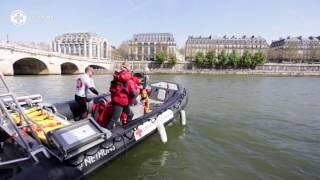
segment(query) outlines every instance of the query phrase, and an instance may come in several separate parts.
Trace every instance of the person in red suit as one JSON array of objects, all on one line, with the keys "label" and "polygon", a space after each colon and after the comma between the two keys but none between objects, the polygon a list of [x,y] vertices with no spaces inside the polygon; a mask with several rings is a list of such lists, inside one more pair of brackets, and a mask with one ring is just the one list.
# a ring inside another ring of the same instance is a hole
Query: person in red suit
[{"label": "person in red suit", "polygon": [[133,114],[129,107],[132,103],[136,103],[132,100],[134,99],[138,96],[138,92],[136,87],[136,83],[132,80],[132,76],[130,72],[130,64],[126,62],[121,65],[120,71],[116,71],[113,76],[114,76],[114,78],[111,82],[110,90],[112,103],[113,103],[114,109],[112,116],[108,124],[107,128],[111,129],[112,128],[116,126],[120,126],[120,124],[119,120],[122,113],[123,112],[127,115],[127,119],[128,121],[132,119],[133,118]]}]

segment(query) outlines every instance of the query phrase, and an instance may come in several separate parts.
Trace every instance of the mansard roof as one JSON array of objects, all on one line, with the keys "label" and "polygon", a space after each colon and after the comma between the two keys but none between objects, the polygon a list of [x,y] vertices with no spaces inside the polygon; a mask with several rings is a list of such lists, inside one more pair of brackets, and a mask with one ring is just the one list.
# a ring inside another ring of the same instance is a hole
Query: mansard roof
[{"label": "mansard roof", "polygon": [[140,33],[138,34],[134,34],[133,37],[132,41],[137,42],[157,42],[170,41],[174,42],[175,41],[173,35],[170,33]]}]

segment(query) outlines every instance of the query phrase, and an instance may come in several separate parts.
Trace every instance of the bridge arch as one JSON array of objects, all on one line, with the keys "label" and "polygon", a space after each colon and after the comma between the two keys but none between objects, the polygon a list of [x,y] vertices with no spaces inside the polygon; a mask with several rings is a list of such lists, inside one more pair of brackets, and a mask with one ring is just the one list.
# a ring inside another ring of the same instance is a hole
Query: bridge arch
[{"label": "bridge arch", "polygon": [[88,65],[94,69],[95,73],[99,74],[103,73],[102,74],[106,72],[108,69],[105,67],[97,65]]},{"label": "bridge arch", "polygon": [[106,68],[102,66],[96,65],[88,65],[91,67],[95,70],[106,70]]},{"label": "bridge arch", "polygon": [[26,57],[18,60],[13,63],[13,74],[16,75],[32,75],[45,74],[49,74],[49,70],[47,64],[42,61],[36,58]]},{"label": "bridge arch", "polygon": [[79,69],[77,65],[73,63],[69,62],[64,62],[66,63],[62,63],[61,66],[61,74],[75,74],[79,73]]}]

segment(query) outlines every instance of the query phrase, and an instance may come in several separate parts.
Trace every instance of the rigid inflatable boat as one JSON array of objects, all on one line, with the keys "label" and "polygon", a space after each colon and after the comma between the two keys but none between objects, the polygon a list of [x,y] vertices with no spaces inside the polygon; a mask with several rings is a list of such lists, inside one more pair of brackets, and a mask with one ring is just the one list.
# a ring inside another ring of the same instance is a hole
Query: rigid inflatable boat
[{"label": "rigid inflatable boat", "polygon": [[[148,113],[144,113],[144,106],[140,103],[134,106],[130,107],[134,114],[133,120],[129,121],[125,126],[115,128],[110,130],[102,127],[95,120],[93,115],[83,120],[75,121],[79,116],[79,107],[76,102],[72,101],[62,102],[51,104],[43,103],[40,95],[17,98],[11,93],[2,76],[1,79],[8,92],[0,95],[0,139],[1,143],[0,164],[0,179],[32,179],[81,179],[107,163],[155,132],[159,132],[161,141],[167,142],[167,136],[165,127],[169,122],[179,118],[184,126],[186,122],[184,108],[186,107],[188,99],[186,90],[177,83],[165,82],[159,82],[150,84],[151,90],[150,97],[150,102],[152,111]],[[93,98],[91,102],[106,101],[110,99],[109,95]]]}]

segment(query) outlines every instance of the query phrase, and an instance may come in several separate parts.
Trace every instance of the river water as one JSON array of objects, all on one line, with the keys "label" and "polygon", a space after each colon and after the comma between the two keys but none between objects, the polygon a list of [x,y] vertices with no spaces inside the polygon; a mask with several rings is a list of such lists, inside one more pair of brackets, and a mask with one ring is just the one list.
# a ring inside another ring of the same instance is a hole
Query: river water
[{"label": "river water", "polygon": [[[168,144],[161,144],[158,133],[152,136],[92,175],[87,179],[175,179],[272,179],[286,179],[290,180],[299,179],[320,179],[320,78],[312,77],[278,77],[256,76],[240,76],[224,75],[220,76],[204,75],[154,75],[151,80],[165,80],[179,82],[188,89],[190,100],[187,109],[187,126],[183,127],[178,123],[173,123],[167,128],[168,136]],[[54,102],[73,98],[74,80],[76,76],[18,76],[6,78],[12,88],[18,95],[34,94],[41,93],[46,101]],[[95,83],[100,91],[107,91],[111,78],[110,74],[95,76]]]}]

